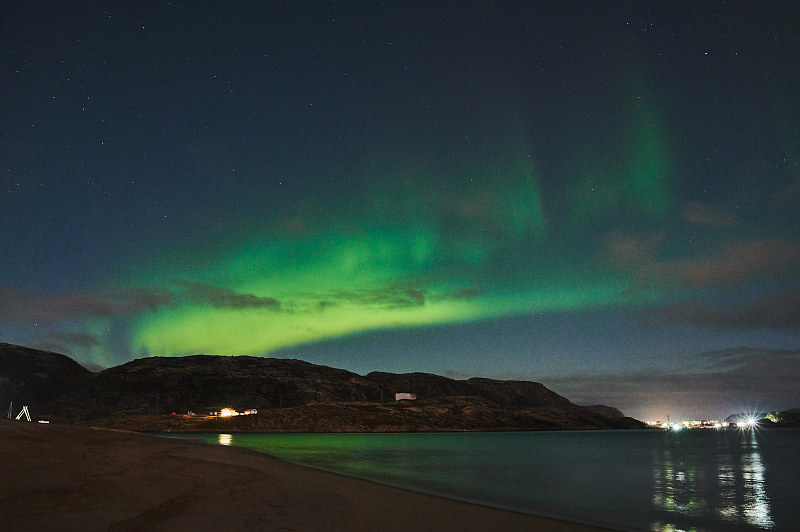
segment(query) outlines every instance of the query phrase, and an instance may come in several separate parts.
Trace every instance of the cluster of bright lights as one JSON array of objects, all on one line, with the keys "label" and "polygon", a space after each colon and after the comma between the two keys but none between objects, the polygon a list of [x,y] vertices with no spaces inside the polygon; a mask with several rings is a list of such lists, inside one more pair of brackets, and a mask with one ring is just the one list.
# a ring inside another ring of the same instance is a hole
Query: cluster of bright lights
[{"label": "cluster of bright lights", "polygon": [[757,425],[758,421],[753,417],[749,417],[745,419],[738,422],[737,425],[739,428],[744,429],[754,428]]},{"label": "cluster of bright lights", "polygon": [[[674,423],[658,421],[645,422],[649,427],[670,430],[674,432],[678,432],[687,429],[722,429],[735,425],[717,420],[686,420]],[[752,427],[756,426],[758,422],[756,418],[752,418],[749,422],[740,422],[737,426],[741,428]]]},{"label": "cluster of bright lights", "polygon": [[[735,426],[743,430],[757,428],[759,425],[759,418],[755,415],[748,415],[747,417],[739,421],[735,425],[732,423],[722,422],[718,420],[707,420],[697,421],[699,420],[683,421],[674,423],[657,421],[645,423],[649,426],[655,428],[667,429],[676,432],[686,429],[720,429]],[[775,415],[776,420],[779,419]]]},{"label": "cluster of bright lights", "polygon": [[231,408],[223,408],[220,412],[220,417],[230,417],[239,415],[237,411]]}]

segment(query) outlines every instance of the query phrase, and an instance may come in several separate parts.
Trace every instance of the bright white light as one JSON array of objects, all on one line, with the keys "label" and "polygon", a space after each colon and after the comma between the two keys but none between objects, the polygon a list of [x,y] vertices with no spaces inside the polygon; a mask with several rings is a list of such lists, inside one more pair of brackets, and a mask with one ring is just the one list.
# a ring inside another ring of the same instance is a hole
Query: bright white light
[{"label": "bright white light", "polygon": [[757,423],[757,420],[753,417],[749,417],[737,423],[738,427],[743,429],[756,427]]},{"label": "bright white light", "polygon": [[223,408],[220,413],[221,418],[222,417],[228,417],[238,415],[238,414],[234,409],[228,408]]},{"label": "bright white light", "polygon": [[680,431],[684,428],[683,427],[681,424],[675,424],[672,426],[672,430],[676,432]]}]

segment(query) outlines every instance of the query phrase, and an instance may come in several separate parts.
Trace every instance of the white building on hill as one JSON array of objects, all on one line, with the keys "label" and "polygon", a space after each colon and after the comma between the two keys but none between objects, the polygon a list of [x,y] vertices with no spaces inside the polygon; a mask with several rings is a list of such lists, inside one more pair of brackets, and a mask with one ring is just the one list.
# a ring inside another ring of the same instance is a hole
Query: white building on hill
[{"label": "white building on hill", "polygon": [[395,399],[396,401],[405,400],[416,400],[417,398],[416,394],[406,393],[396,393],[395,395]]}]

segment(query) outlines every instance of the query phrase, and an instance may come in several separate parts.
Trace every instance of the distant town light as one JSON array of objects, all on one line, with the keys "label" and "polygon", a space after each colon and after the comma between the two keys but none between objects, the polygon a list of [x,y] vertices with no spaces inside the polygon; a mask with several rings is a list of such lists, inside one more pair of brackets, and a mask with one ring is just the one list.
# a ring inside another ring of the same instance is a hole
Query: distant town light
[{"label": "distant town light", "polygon": [[757,424],[757,420],[753,417],[749,417],[737,423],[738,427],[743,429],[754,428]]},{"label": "distant town light", "polygon": [[220,417],[229,417],[238,415],[237,411],[231,408],[223,408],[220,412]]}]

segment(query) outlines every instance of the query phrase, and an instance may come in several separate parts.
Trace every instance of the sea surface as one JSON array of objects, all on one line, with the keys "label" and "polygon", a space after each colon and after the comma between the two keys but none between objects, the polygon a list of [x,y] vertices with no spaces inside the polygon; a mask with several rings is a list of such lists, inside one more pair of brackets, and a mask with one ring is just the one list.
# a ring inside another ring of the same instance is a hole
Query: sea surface
[{"label": "sea surface", "polygon": [[210,443],[240,446],[273,455],[287,461],[426,493],[528,513],[629,530],[674,531],[800,531],[800,429],[755,429],[699,429],[677,432],[658,430],[474,433],[310,434],[168,434],[174,436],[202,439]]}]

